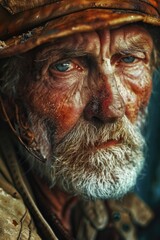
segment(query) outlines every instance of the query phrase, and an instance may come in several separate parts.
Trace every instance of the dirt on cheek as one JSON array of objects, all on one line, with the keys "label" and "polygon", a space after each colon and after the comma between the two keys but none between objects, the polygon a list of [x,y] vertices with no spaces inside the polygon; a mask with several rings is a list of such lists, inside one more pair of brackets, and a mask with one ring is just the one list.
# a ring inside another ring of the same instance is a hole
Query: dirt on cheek
[{"label": "dirt on cheek", "polygon": [[125,97],[126,107],[126,114],[132,122],[136,121],[139,111],[145,109],[145,108],[148,104],[150,97],[152,89],[152,82],[151,75],[147,68],[143,68],[143,71],[141,71],[140,75],[136,76],[136,77],[132,75],[129,74],[124,80],[124,87],[126,91]]},{"label": "dirt on cheek", "polygon": [[[132,116],[133,121],[136,121],[140,110],[142,110],[146,108],[149,102],[150,97],[152,88],[151,84],[148,84],[148,85],[141,89],[142,90],[138,93],[137,94],[137,101],[135,103],[133,108],[130,106],[128,106],[130,112]],[[134,110],[134,111],[131,110],[135,109]]]},{"label": "dirt on cheek", "polygon": [[126,108],[125,113],[129,120],[133,123],[137,120],[137,118],[139,110],[139,104],[137,100],[136,102],[132,103],[130,103],[126,104]]},{"label": "dirt on cheek", "polygon": [[31,111],[33,113],[37,114],[40,118],[47,119],[53,122],[55,126],[56,132],[56,136],[55,137],[57,141],[61,140],[76,124],[78,121],[81,115],[82,109],[82,105],[81,107],[77,105],[74,101],[67,101],[66,97],[64,96],[59,92],[55,92],[44,89],[46,88],[35,90],[33,92],[33,85],[31,90],[28,89],[27,99],[27,103],[28,107]]}]

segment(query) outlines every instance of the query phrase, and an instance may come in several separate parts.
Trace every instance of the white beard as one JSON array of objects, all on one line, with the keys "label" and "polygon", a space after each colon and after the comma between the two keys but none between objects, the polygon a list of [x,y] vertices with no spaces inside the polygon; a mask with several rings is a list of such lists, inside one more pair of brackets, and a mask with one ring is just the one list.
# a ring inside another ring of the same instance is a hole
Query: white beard
[{"label": "white beard", "polygon": [[[42,154],[43,155],[47,156],[47,163],[43,164],[37,160],[35,160],[33,167],[40,175],[48,180],[50,186],[54,186],[56,184],[66,191],[74,195],[78,195],[84,198],[89,198],[94,199],[98,198],[102,199],[119,198],[129,191],[136,183],[137,177],[141,171],[144,163],[143,150],[144,144],[144,140],[140,132],[139,127],[135,126],[125,117],[113,124],[109,123],[97,128],[87,121],[81,119],[78,124],[56,148],[52,149],[54,138],[49,143],[48,135],[52,135],[48,133],[49,129],[43,121],[38,120],[38,117],[31,115],[32,128],[37,136],[37,141]],[[109,140],[115,140],[118,142],[114,145],[110,145],[105,148],[101,145]]]}]

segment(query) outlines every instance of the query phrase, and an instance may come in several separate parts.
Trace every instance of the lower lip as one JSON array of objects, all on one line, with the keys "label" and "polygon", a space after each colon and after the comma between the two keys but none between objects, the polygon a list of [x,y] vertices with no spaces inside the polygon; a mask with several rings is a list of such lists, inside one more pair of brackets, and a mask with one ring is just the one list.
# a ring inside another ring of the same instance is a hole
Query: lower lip
[{"label": "lower lip", "polygon": [[96,144],[95,147],[97,150],[109,148],[108,147],[114,146],[121,143],[119,142],[121,141],[113,140],[108,140],[108,141],[101,144]]}]

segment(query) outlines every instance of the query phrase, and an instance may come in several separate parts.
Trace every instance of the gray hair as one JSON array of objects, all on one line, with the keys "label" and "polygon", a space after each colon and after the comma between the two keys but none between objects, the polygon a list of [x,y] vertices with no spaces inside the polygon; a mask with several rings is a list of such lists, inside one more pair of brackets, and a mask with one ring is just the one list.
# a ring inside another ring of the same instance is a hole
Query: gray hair
[{"label": "gray hair", "polygon": [[20,56],[15,56],[5,59],[1,59],[0,62],[1,67],[0,70],[0,94],[6,95],[9,97],[15,97],[16,93],[17,95],[17,90],[18,84],[23,75],[23,69],[22,65],[23,58]]}]

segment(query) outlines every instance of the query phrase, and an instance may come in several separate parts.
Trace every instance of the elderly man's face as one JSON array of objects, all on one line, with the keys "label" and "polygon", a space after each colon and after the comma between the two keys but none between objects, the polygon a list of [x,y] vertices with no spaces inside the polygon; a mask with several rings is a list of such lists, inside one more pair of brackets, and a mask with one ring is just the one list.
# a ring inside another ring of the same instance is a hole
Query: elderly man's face
[{"label": "elderly man's face", "polygon": [[151,89],[151,76],[150,63],[153,44],[150,34],[141,26],[131,25],[112,30],[107,29],[86,33],[78,33],[73,36],[70,36],[42,48],[37,51],[34,57],[35,63],[33,67],[34,73],[31,71],[26,76],[28,84],[24,89],[25,93],[25,98],[29,119],[30,125],[36,136],[42,155],[48,159],[48,163],[44,166],[40,165],[41,171],[50,182],[51,184],[55,183],[70,192],[87,197],[100,198],[104,198],[119,197],[128,191],[135,183],[137,177],[143,165],[143,149],[144,141],[140,133],[139,128],[141,124],[143,113],[149,100]]}]

